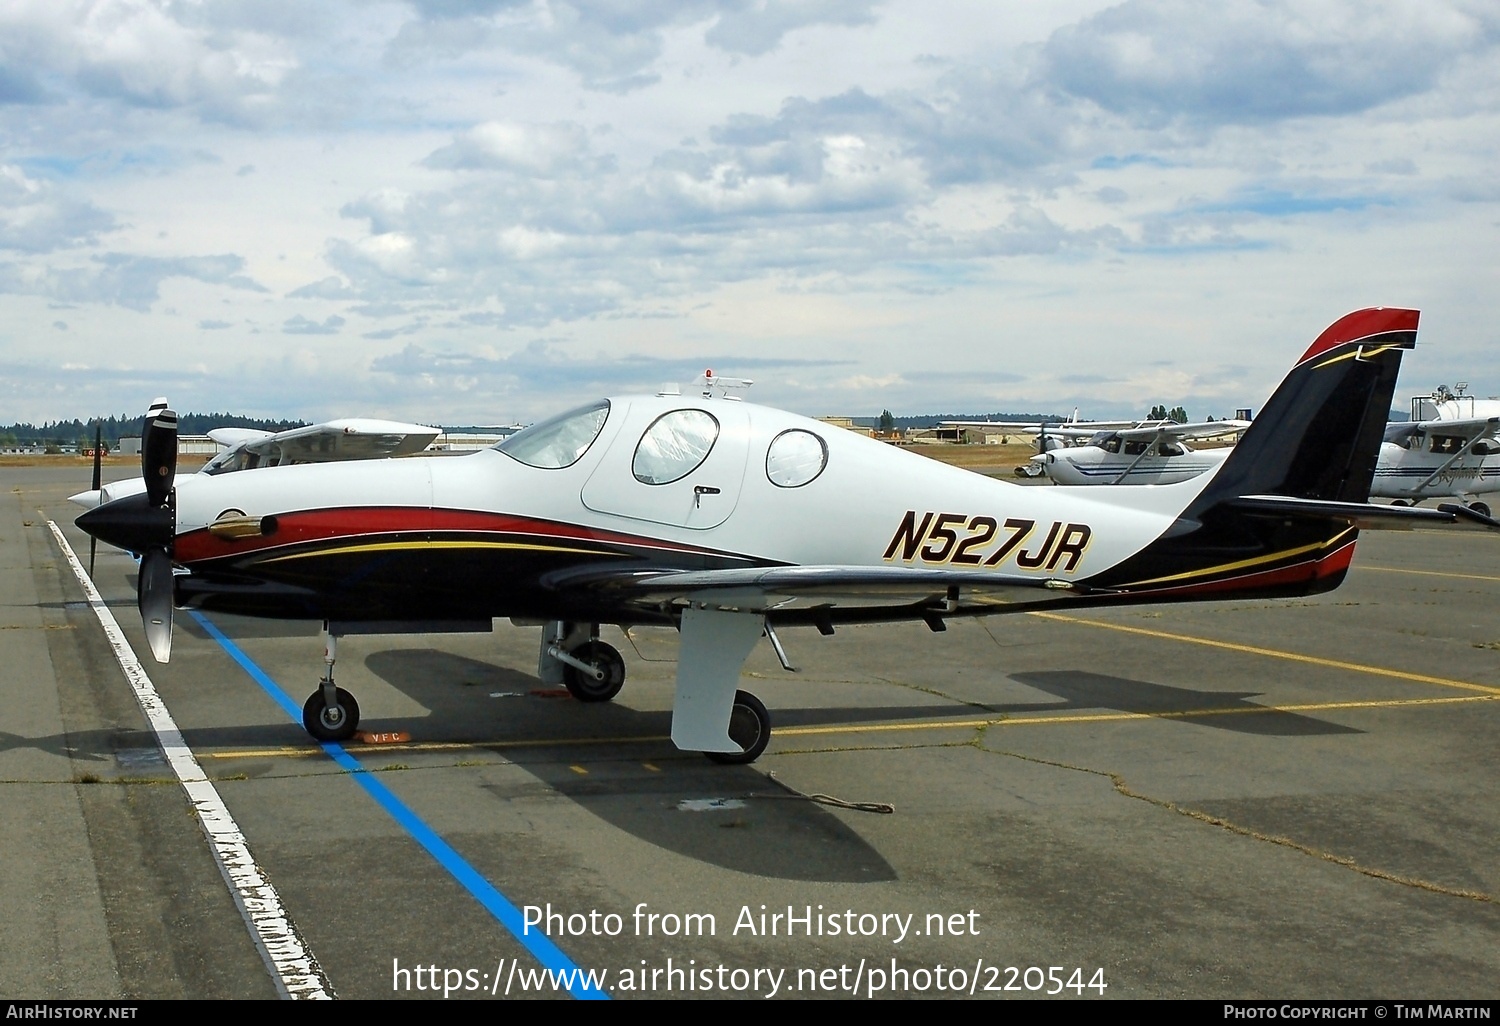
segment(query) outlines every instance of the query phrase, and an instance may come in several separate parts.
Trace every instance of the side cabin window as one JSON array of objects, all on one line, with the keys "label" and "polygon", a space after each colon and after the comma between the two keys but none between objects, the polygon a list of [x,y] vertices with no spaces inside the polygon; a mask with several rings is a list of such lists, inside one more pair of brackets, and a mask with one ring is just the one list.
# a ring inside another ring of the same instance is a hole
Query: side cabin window
[{"label": "side cabin window", "polygon": [[1186,450],[1183,445],[1173,442],[1162,442],[1159,447],[1160,454],[1165,457],[1176,457],[1186,455]]},{"label": "side cabin window", "polygon": [[639,442],[632,463],[632,470],[637,480],[649,485],[662,485],[678,481],[690,474],[704,462],[718,437],[719,423],[714,417],[702,410],[686,409],[669,412],[654,420]]},{"label": "side cabin window", "polygon": [[542,469],[561,469],[572,465],[580,459],[598,437],[606,421],[610,408],[609,400],[600,400],[587,406],[577,408],[530,426],[497,443],[493,448],[526,465]]},{"label": "side cabin window", "polygon": [[1124,454],[1130,456],[1139,456],[1145,453],[1147,448],[1148,443],[1144,441],[1127,441],[1124,446]]},{"label": "side cabin window", "polygon": [[1459,452],[1468,440],[1461,436],[1450,436],[1432,435],[1431,452],[1441,454],[1453,454]]},{"label": "side cabin window", "polygon": [[789,429],[778,434],[769,446],[766,461],[767,478],[775,485],[784,488],[794,488],[806,485],[821,475],[827,464],[828,456],[826,443],[817,435],[801,429]]},{"label": "side cabin window", "polygon": [[1105,451],[1114,454],[1120,453],[1121,449],[1121,439],[1117,436],[1113,436],[1102,442],[1099,446]]}]

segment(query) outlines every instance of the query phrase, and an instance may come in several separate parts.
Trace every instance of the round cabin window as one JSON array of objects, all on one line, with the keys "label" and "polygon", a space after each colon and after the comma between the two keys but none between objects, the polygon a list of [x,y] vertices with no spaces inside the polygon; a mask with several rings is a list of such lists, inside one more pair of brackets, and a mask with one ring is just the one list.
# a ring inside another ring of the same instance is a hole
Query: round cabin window
[{"label": "round cabin window", "polygon": [[632,465],[635,478],[648,485],[664,485],[680,480],[694,471],[704,462],[718,437],[719,425],[715,418],[702,410],[686,409],[667,413],[652,422],[637,446]]},{"label": "round cabin window", "polygon": [[793,429],[781,433],[772,442],[768,450],[766,462],[767,476],[772,483],[783,488],[801,487],[816,479],[823,471],[827,463],[827,444],[818,436],[805,430]]}]

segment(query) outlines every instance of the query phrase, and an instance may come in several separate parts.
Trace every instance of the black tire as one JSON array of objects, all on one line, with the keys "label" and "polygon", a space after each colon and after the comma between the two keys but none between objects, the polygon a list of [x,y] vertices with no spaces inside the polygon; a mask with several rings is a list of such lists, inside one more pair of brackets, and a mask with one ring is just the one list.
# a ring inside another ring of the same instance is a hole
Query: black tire
[{"label": "black tire", "polygon": [[728,729],[729,737],[743,748],[739,753],[719,752],[703,753],[713,762],[729,765],[740,765],[753,763],[765,750],[771,735],[771,719],[764,705],[754,694],[741,690],[736,692]]},{"label": "black tire", "polygon": [[1410,507],[1414,505],[1413,501],[1402,499],[1395,499],[1391,504],[1392,506],[1399,507]]},{"label": "black tire", "polygon": [[320,741],[343,741],[353,736],[357,728],[360,715],[358,704],[350,693],[341,688],[336,688],[336,708],[330,710],[324,699],[323,690],[321,686],[307,699],[303,709],[303,725],[311,736]]},{"label": "black tire", "polygon": [[1489,506],[1483,502],[1477,501],[1469,504],[1469,508],[1475,512],[1487,517],[1491,515]]},{"label": "black tire", "polygon": [[617,650],[606,643],[594,641],[576,647],[570,654],[579,660],[599,666],[604,670],[604,677],[601,681],[565,663],[563,673],[565,686],[572,696],[582,702],[596,703],[610,701],[620,692],[625,681],[626,671],[625,663]]}]

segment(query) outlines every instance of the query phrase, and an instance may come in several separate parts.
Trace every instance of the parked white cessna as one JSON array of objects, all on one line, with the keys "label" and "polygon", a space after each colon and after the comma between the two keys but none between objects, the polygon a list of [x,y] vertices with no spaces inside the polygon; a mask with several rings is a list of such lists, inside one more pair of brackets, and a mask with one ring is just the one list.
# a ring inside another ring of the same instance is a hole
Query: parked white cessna
[{"label": "parked white cessna", "polygon": [[489,630],[497,616],[542,627],[538,673],[586,701],[609,701],[625,682],[625,663],[598,635],[601,623],[677,625],[681,639],[671,734],[676,745],[734,763],[755,760],[770,737],[770,716],[756,697],[737,689],[742,664],[763,634],[783,658],[780,628],[916,619],[941,632],[948,617],[1022,612],[1043,607],[1303,595],[1335,588],[1347,572],[1360,524],[1468,521],[1500,527],[1462,507],[1403,508],[1365,503],[1402,353],[1414,345],[1419,314],[1405,309],[1369,309],[1341,317],[1307,349],[1219,471],[1177,485],[1111,491],[1028,488],[966,472],[805,418],[735,400],[712,389],[595,401],[525,429],[490,449],[459,458],[298,465],[206,477],[174,490],[175,417],[166,410],[148,421],[142,453],[147,490],[85,512],[76,523],[97,539],[141,554],[139,601],[150,647],[161,662],[169,658],[173,606],[325,623],[327,673],[304,707],[304,725],[319,739],[348,738],[359,720],[358,704],[332,680],[336,637],[353,632]]},{"label": "parked white cessna", "polygon": [[[224,448],[197,472],[205,476],[250,469],[305,463],[374,459],[407,455],[423,451],[441,432],[440,428],[369,418],[347,418],[275,432],[243,428],[219,428],[208,431],[209,438]],[[89,508],[146,490],[143,478],[134,477],[101,485],[69,497],[75,504]],[[148,420],[167,408],[166,399],[156,398],[147,414]]]},{"label": "parked white cessna", "polygon": [[1474,496],[1500,490],[1500,400],[1477,398],[1463,393],[1467,385],[1459,383],[1457,395],[1440,385],[1431,396],[1413,398],[1411,422],[1388,424],[1372,486],[1371,496],[1391,498],[1402,504],[1412,504],[1429,498],[1456,497],[1476,511],[1489,516],[1490,507]]},{"label": "parked white cessna", "polygon": [[[1092,433],[1087,443],[1049,449],[1031,458],[1031,464],[1057,484],[1074,485],[1099,484],[1167,484],[1187,480],[1219,465],[1231,450],[1226,448],[1195,450],[1186,445],[1185,440],[1239,435],[1251,425],[1249,421],[1225,420],[1183,424],[1166,421]],[[1054,435],[1081,437],[1077,429],[1053,428]]]}]

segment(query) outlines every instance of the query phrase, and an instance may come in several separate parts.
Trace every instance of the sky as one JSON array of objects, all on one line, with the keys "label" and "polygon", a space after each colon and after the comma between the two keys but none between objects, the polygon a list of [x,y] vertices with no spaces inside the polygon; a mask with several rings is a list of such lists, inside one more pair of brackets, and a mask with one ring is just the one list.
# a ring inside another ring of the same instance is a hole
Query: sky
[{"label": "sky", "polygon": [[1194,419],[1257,407],[1321,329],[1350,310],[1379,305],[1421,308],[1419,347],[1404,364],[1398,399],[1462,380],[1481,396],[1500,392],[1500,7],[1491,0],[1127,0],[1123,2],[958,0],[5,0],[0,26],[0,423],[132,413],[164,394],[178,410],[311,419],[363,415],[452,424],[525,423],[595,397],[690,383],[703,369],[756,380],[747,398],[814,416],[1035,410],[1117,418],[1182,404]]}]

